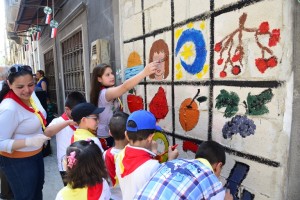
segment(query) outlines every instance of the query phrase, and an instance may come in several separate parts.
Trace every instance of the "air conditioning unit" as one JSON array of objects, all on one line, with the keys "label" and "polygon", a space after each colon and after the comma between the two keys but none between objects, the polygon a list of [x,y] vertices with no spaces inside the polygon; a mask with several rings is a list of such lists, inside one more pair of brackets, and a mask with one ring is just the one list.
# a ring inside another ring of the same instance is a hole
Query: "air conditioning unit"
[{"label": "air conditioning unit", "polygon": [[90,71],[92,74],[93,69],[99,64],[103,63],[110,64],[110,45],[108,40],[101,39],[97,39],[91,43],[91,60]]}]

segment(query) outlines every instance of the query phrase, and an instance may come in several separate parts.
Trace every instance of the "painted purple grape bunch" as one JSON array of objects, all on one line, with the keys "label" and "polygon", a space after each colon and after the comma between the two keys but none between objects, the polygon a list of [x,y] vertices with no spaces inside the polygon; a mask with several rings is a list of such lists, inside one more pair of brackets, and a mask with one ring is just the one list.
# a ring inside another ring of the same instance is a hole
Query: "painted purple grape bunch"
[{"label": "painted purple grape bunch", "polygon": [[232,135],[240,133],[239,134],[244,138],[248,136],[253,135],[256,129],[256,126],[253,121],[253,120],[247,118],[247,116],[236,115],[236,116],[231,119],[231,121],[226,122],[222,130],[223,136],[225,139],[232,138]]}]

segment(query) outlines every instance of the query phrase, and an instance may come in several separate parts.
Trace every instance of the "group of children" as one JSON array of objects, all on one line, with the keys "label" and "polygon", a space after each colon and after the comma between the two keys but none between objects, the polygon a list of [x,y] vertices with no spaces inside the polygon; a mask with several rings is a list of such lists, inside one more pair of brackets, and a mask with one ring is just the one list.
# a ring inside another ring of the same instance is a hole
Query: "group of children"
[{"label": "group of children", "polygon": [[[164,164],[160,164],[155,158],[156,146],[152,139],[156,130],[162,130],[156,124],[156,120],[153,114],[145,110],[136,111],[129,115],[121,111],[115,112],[111,118],[109,124],[109,133],[114,139],[114,146],[104,151],[97,137],[93,134],[97,127],[99,113],[103,112],[103,108],[99,108],[90,103],[87,103],[84,97],[78,92],[73,92],[68,95],[65,105],[65,112],[61,117],[54,119],[45,132],[48,137],[56,134],[57,146],[57,158],[58,166],[64,182],[65,187],[58,192],[56,200],[81,199],[165,199],[171,197],[176,197],[172,199],[180,199],[184,196],[175,191],[180,187],[168,189],[163,193],[152,192],[152,190],[159,187],[151,187],[155,183],[160,183],[154,178],[166,179],[170,179],[171,184],[166,185],[164,179],[160,187],[166,187],[174,185],[169,175],[174,175],[175,184],[184,184],[176,179],[181,176],[186,177],[191,173],[202,171],[201,176],[207,175],[209,180],[207,182],[211,181],[215,184],[210,188],[211,193],[206,192],[204,198],[198,193],[204,190],[199,185],[199,189],[186,199],[199,199],[194,197],[198,196],[201,199],[231,199],[225,196],[224,188],[215,175],[219,175],[221,168],[225,163],[225,152],[221,145],[211,141],[204,145],[201,152],[195,157],[200,157],[209,161],[195,160],[198,164],[183,165],[182,162],[188,162],[182,159],[177,159],[179,150],[169,147],[168,154],[168,162]],[[216,154],[204,152],[206,148]],[[204,170],[199,170],[202,165],[207,165]],[[181,165],[189,171],[188,172],[180,168]],[[221,194],[221,198],[212,198]],[[211,149],[211,143],[216,146]]]},{"label": "group of children", "polygon": [[[120,103],[116,99],[137,84],[144,78],[154,73],[156,69],[157,62],[147,64],[144,70],[119,86],[114,87],[114,78],[111,67],[107,65],[97,66],[93,72],[91,95],[91,103],[87,103],[85,98],[80,92],[71,92],[66,99],[64,114],[50,123],[44,132],[46,136],[51,137],[56,134],[57,146],[57,161],[59,170],[64,182],[65,187],[58,192],[56,200],[83,199],[158,199],[189,199],[232,199],[231,195],[225,192],[218,178],[221,169],[225,162],[225,152],[222,146],[212,141],[206,142],[202,145],[200,153],[196,154],[197,159],[191,160],[176,159],[179,153],[176,148],[168,147],[168,162],[160,165],[157,155],[157,145],[153,140],[154,133],[162,129],[156,125],[156,119],[153,114],[145,110],[135,111],[129,115],[119,110]],[[162,188],[153,193],[158,188]]]}]

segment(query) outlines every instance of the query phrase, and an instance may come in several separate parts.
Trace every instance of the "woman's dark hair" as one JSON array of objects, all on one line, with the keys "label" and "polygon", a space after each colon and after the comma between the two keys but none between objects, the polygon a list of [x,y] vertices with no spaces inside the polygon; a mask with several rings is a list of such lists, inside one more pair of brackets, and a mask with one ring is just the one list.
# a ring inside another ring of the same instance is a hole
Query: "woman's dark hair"
[{"label": "woman's dark hair", "polygon": [[98,77],[102,77],[102,76],[107,68],[111,68],[112,67],[106,64],[101,64],[99,65],[98,65],[93,69],[91,83],[90,100],[91,103],[98,107],[98,102],[99,94],[103,86],[104,87],[98,80]]},{"label": "woman's dark hair", "polygon": [[45,75],[45,74],[43,70],[37,70],[37,72],[39,72],[43,78]]},{"label": "woman's dark hair", "polygon": [[72,92],[67,96],[65,104],[65,107],[67,107],[71,109],[77,105],[77,104],[82,103],[86,103],[86,100],[82,93],[81,93],[77,91],[74,91]]},{"label": "woman's dark hair", "polygon": [[106,167],[104,162],[102,153],[99,147],[95,144],[93,140],[87,141],[82,140],[73,143],[67,148],[67,152],[66,156],[70,156],[71,151],[76,153],[75,157],[76,161],[72,168],[67,167],[67,174],[65,178],[65,181],[70,184],[73,189],[80,188],[87,186],[94,186],[99,183],[103,183],[103,178],[107,180],[108,178]]},{"label": "woman's dark hair", "polygon": [[[153,43],[151,48],[150,51],[149,59],[149,63],[153,62],[153,59],[154,53],[163,53],[165,54],[164,63],[165,61],[164,70],[164,79],[168,76],[169,72],[169,51],[168,46],[165,42],[164,40],[160,39]],[[156,78],[155,77],[155,74],[151,74],[149,77],[152,79]]]},{"label": "woman's dark hair", "polygon": [[116,140],[123,140],[125,139],[126,123],[129,116],[128,114],[120,111],[116,111],[118,112],[115,112],[110,120],[109,124],[109,128],[113,138]]},{"label": "woman's dark hair", "polygon": [[[143,130],[139,130],[135,132],[131,131],[127,131],[128,140],[129,138],[133,143],[137,141],[141,141],[146,139],[150,136],[148,135],[154,134],[155,130],[156,129],[147,129]],[[127,126],[132,128],[136,128],[137,126],[137,125],[133,120],[129,120],[127,123]]]},{"label": "woman's dark hair", "polygon": [[222,162],[223,165],[225,165],[226,159],[225,151],[224,147],[220,144],[214,141],[205,141],[200,144],[196,153],[195,158],[203,158],[209,161],[210,164],[212,165],[219,162]]},{"label": "woman's dark hair", "polygon": [[[30,66],[26,65],[15,64],[11,66],[8,71],[7,82],[8,80],[11,85],[15,80],[15,79],[21,76],[29,75],[33,76],[32,74],[32,70]],[[5,81],[4,81],[2,89],[0,92],[0,104],[4,98],[4,97],[10,90],[8,83]]]}]

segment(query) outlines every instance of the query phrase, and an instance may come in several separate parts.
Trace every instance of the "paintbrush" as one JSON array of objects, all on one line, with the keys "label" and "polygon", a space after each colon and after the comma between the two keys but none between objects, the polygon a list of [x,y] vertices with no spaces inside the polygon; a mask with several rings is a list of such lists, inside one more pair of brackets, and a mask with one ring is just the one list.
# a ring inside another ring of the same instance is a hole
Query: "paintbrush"
[{"label": "paintbrush", "polygon": [[[160,163],[162,160],[162,156],[166,154],[167,152],[168,154],[168,150],[167,150],[161,154],[155,156],[155,159],[159,160]],[[172,151],[176,150],[174,149],[179,145],[177,144],[176,144],[171,147]]]}]

